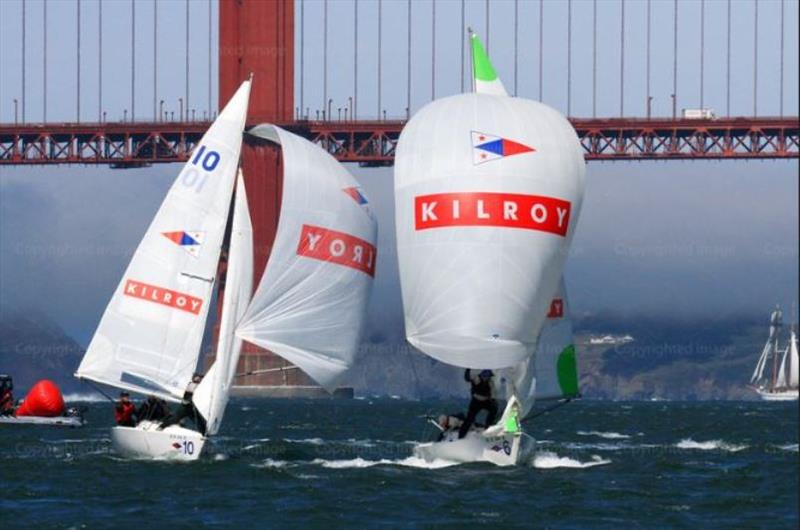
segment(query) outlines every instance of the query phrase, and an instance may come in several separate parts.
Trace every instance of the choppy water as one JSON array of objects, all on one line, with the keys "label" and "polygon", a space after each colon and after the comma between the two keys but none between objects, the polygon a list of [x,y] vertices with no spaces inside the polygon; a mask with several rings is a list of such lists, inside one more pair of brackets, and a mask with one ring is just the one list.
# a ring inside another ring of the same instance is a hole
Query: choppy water
[{"label": "choppy water", "polygon": [[221,434],[204,460],[189,464],[122,460],[111,453],[108,430],[112,423],[110,407],[103,403],[89,403],[88,426],[80,430],[0,426],[0,528],[45,527],[68,528],[116,526],[134,528],[214,526],[285,527],[406,527],[498,525],[505,527],[593,528],[744,527],[796,528],[798,524],[798,404],[770,403],[647,403],[577,402],[537,419],[528,429],[537,439],[537,451],[527,464],[514,468],[499,468],[486,464],[450,465],[445,462],[426,463],[411,457],[412,441],[431,437],[434,430],[421,419],[427,414],[458,410],[458,402],[415,402],[386,399],[322,401],[239,400],[232,403]]}]

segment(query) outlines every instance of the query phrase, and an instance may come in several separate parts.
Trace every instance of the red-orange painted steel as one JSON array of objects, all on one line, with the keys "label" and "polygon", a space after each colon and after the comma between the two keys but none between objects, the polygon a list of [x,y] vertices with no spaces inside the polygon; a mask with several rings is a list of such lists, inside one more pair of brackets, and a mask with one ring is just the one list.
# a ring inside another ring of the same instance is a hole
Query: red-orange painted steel
[{"label": "red-orange painted steel", "polygon": [[[783,159],[800,157],[800,124],[797,117],[743,117],[707,120],[614,118],[610,119],[572,119],[588,161],[619,160],[733,159]],[[66,163],[109,164],[115,167],[134,167],[147,164],[184,161],[208,126],[201,122],[181,123],[158,122],[150,123],[52,124],[0,125],[0,165],[62,164]],[[392,165],[397,140],[404,121],[297,121],[282,123],[285,127],[320,145],[340,161],[370,165]]]},{"label": "red-orange painted steel", "polygon": [[[252,73],[254,77],[249,104],[248,123],[254,124],[263,122],[282,123],[292,120],[294,81],[294,2],[290,0],[220,0],[219,105],[221,109],[243,80]],[[247,136],[242,155],[242,164],[254,231],[255,278],[256,286],[264,270],[274,239],[280,210],[281,188],[281,171],[279,150],[274,146]],[[306,376],[297,370],[292,370],[244,377],[236,382],[242,385],[311,384]],[[285,365],[284,360],[246,343],[239,372],[271,368]],[[220,285],[219,296],[221,301],[224,285]]]}]

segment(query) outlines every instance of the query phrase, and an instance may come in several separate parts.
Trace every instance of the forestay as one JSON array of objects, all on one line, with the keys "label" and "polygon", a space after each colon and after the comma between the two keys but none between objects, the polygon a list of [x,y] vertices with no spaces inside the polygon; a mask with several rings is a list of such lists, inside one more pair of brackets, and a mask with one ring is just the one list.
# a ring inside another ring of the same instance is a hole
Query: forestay
[{"label": "forestay", "polygon": [[230,238],[222,308],[216,357],[214,362],[194,393],[194,403],[207,422],[207,434],[212,435],[217,433],[222,420],[236,372],[242,344],[242,340],[235,335],[235,327],[243,316],[252,295],[253,279],[253,244],[252,227],[244,181],[240,171],[237,182]]},{"label": "forestay", "polygon": [[358,349],[368,299],[375,271],[377,226],[366,197],[351,174],[330,155],[309,141],[273,125],[259,125],[248,133],[281,144],[284,170],[281,209],[275,241],[262,279],[237,330],[237,336],[271,351],[292,362],[329,390],[335,386],[337,380],[351,365]]},{"label": "forestay", "polygon": [[131,260],[104,313],[97,330],[75,376],[120,388],[175,400],[180,398],[196,367],[211,297],[237,169],[251,83],[245,81],[205,134],[172,186]]}]

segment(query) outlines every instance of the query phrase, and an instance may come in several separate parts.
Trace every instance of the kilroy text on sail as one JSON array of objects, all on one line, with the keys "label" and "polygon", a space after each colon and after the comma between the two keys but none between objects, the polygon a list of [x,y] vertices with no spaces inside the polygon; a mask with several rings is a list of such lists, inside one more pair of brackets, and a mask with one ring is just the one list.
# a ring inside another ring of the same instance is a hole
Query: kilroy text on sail
[{"label": "kilroy text on sail", "polygon": [[301,234],[297,250],[297,255],[320,260],[352,268],[374,277],[375,273],[375,267],[376,249],[374,245],[367,241],[349,234],[321,227],[306,224],[302,226]]},{"label": "kilroy text on sail", "polygon": [[415,197],[415,230],[462,226],[479,226],[502,227],[534,230],[552,233],[564,237],[567,233],[570,219],[571,203],[558,198],[535,195],[489,192],[462,192],[458,193],[442,193],[419,196]]}]

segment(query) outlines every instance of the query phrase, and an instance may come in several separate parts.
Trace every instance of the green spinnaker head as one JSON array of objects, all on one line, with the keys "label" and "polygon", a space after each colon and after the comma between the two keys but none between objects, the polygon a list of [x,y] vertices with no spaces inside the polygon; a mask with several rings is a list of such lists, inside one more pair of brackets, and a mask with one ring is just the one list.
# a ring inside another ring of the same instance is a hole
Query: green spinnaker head
[{"label": "green spinnaker head", "polygon": [[470,37],[472,52],[473,71],[475,92],[478,93],[502,96],[509,96],[497,74],[487,54],[483,45],[477,35],[470,31]]},{"label": "green spinnaker head", "polygon": [[470,37],[471,38],[473,65],[473,71],[475,79],[480,81],[489,82],[496,80],[497,76],[496,72],[480,40],[476,34],[472,33]]}]

